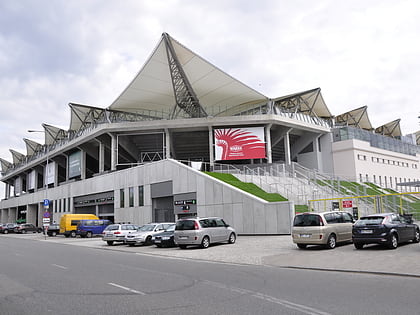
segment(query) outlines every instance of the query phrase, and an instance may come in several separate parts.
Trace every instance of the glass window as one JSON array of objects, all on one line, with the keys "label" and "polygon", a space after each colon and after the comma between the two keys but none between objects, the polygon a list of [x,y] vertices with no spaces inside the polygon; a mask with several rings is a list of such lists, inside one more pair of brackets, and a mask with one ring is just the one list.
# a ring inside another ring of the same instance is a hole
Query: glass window
[{"label": "glass window", "polygon": [[124,193],[124,189],[120,189],[120,208],[124,208],[125,202]]},{"label": "glass window", "polygon": [[139,186],[138,189],[139,205],[140,206],[144,206],[144,186]]},{"label": "glass window", "polygon": [[134,207],[134,187],[129,187],[129,207]]}]

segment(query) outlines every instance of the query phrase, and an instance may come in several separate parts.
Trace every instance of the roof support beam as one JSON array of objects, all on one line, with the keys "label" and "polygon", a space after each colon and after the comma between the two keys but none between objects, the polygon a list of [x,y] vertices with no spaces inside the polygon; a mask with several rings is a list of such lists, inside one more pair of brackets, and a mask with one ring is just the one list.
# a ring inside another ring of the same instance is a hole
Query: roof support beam
[{"label": "roof support beam", "polygon": [[165,44],[167,55],[170,71],[176,103],[176,104],[171,117],[172,119],[176,118],[179,114],[181,110],[188,114],[190,118],[207,117],[207,114],[202,107],[199,102],[198,98],[193,90],[191,85],[186,76],[178,59],[174,49],[170,40],[168,34],[164,33],[163,37]]}]

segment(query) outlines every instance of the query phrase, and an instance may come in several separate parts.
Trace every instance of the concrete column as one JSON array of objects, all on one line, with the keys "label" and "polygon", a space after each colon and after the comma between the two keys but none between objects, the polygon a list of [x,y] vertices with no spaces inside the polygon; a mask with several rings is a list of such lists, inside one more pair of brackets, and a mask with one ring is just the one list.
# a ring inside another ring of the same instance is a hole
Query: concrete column
[{"label": "concrete column", "polygon": [[272,124],[268,124],[265,129],[266,147],[267,162],[270,163],[272,163],[272,157],[271,140],[271,136],[270,132]]},{"label": "concrete column", "polygon": [[83,150],[81,150],[81,178],[82,180],[86,179],[86,152]]},{"label": "concrete column", "polygon": [[101,141],[99,141],[99,173],[103,173],[105,169],[104,170],[105,160],[105,146],[103,142]]},{"label": "concrete column", "polygon": [[168,129],[165,129],[165,159],[171,158],[171,149],[170,151],[171,145],[171,139],[170,134]]},{"label": "concrete column", "polygon": [[284,141],[285,155],[285,161],[286,165],[290,165],[291,163],[291,156],[290,143],[289,134],[292,129],[291,127],[286,133],[284,137]]},{"label": "concrete column", "polygon": [[111,138],[111,171],[115,171],[117,168],[117,162],[118,158],[117,153],[117,139],[115,135],[113,134],[109,134]]},{"label": "concrete column", "polygon": [[214,144],[213,129],[210,125],[209,128],[209,150],[210,158],[210,165],[213,170],[214,162]]}]

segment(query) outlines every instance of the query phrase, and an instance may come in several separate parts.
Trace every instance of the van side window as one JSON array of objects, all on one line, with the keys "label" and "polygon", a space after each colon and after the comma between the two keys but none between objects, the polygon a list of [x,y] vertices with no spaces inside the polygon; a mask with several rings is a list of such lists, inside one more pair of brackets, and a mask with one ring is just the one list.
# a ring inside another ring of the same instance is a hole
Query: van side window
[{"label": "van side window", "polygon": [[199,220],[200,224],[202,228],[206,228],[210,227],[210,224],[208,219],[201,219],[203,220]]},{"label": "van side window", "polygon": [[343,222],[346,223],[352,223],[353,221],[352,216],[348,213],[344,212],[343,214],[342,212]]}]

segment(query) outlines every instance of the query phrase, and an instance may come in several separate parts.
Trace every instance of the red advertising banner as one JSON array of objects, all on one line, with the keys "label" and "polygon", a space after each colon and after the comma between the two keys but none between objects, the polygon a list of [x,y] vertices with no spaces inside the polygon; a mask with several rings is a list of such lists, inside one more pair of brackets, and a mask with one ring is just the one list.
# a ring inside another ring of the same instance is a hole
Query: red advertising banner
[{"label": "red advertising banner", "polygon": [[266,148],[264,140],[264,127],[256,127],[254,128],[239,128],[219,129],[215,129],[214,133],[215,141],[215,160],[227,160],[250,159],[266,158]]},{"label": "red advertising banner", "polygon": [[352,208],[352,200],[342,200],[342,207],[345,208]]}]

